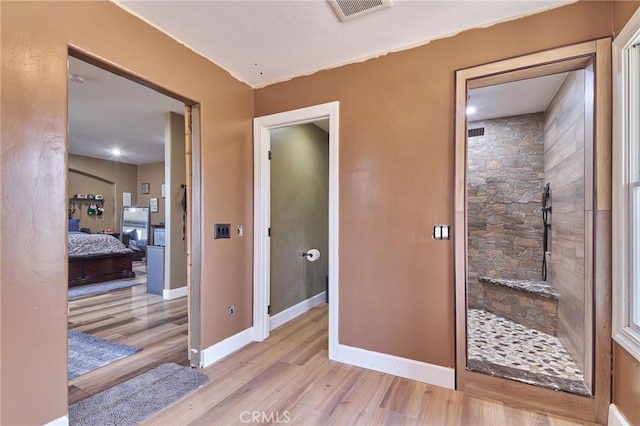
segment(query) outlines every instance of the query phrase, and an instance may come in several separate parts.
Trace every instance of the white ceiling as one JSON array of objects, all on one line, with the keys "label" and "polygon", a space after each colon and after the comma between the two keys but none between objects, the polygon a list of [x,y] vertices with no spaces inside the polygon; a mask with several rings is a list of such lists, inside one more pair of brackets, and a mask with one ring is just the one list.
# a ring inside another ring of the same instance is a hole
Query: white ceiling
[{"label": "white ceiling", "polygon": [[505,0],[499,1],[477,0],[394,0],[393,7],[343,23],[339,21],[326,0],[234,0],[185,1],[111,0],[121,7],[144,20],[230,72],[236,78],[254,87],[261,87],[281,81],[419,45],[472,28],[485,26],[575,2],[563,0]]},{"label": "white ceiling", "polygon": [[[254,87],[259,87],[298,76],[412,47],[474,27],[484,26],[567,4],[574,1],[549,0],[467,1],[395,0],[391,8],[343,23],[339,21],[326,0],[251,0],[209,1],[157,0],[151,1],[111,0],[120,6],[145,20]],[[164,115],[168,110],[183,114],[184,104],[145,87],[70,57],[69,74],[81,74],[87,81],[83,84],[69,82],[69,153],[135,164],[143,164],[164,161]],[[478,99],[478,114],[471,119],[477,120],[491,108],[500,107],[511,102],[487,93],[471,94]],[[546,102],[539,99],[544,90],[536,85],[523,94],[521,87],[513,98],[520,103],[527,101]],[[124,152],[120,158],[112,157],[111,148],[119,148]],[[555,93],[557,86],[552,82],[549,89]],[[524,106],[528,112],[540,106]],[[510,116],[517,107],[509,106]]]},{"label": "white ceiling", "polygon": [[469,121],[476,121],[501,117],[506,117],[545,111],[566,77],[568,73],[562,73],[530,79],[517,81],[469,90],[467,105],[476,108],[476,112],[467,116]]}]

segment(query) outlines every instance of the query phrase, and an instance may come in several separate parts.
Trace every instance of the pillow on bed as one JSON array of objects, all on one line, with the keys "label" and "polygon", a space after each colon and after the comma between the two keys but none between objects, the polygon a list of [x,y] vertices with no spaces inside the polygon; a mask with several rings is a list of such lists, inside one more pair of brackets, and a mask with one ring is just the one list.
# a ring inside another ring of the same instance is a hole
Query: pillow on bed
[{"label": "pillow on bed", "polygon": [[78,218],[74,219],[69,219],[68,222],[68,231],[71,232],[77,232],[80,230],[79,227],[79,223],[80,219]]}]

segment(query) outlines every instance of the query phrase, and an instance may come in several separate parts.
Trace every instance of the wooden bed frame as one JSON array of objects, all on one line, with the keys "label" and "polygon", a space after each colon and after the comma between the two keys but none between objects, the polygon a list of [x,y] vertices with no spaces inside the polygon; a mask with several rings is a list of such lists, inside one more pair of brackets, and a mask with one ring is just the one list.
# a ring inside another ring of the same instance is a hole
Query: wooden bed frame
[{"label": "wooden bed frame", "polygon": [[69,279],[68,288],[72,287],[118,279],[131,278],[135,277],[132,266],[133,251],[129,253],[120,253],[93,255],[69,257]]}]

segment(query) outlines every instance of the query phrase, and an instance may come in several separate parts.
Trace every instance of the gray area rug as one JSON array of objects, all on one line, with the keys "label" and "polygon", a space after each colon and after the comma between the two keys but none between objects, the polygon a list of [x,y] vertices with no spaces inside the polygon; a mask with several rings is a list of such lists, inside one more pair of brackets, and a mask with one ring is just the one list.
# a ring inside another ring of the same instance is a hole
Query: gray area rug
[{"label": "gray area rug", "polygon": [[70,288],[68,291],[68,298],[70,299],[95,294],[108,292],[113,290],[131,287],[136,286],[142,284],[141,282],[123,281],[110,281],[108,282],[100,283],[81,286]]},{"label": "gray area rug", "polygon": [[126,345],[87,334],[69,330],[68,333],[68,379],[70,380],[95,369],[140,351],[141,348]]},{"label": "gray area rug", "polygon": [[114,425],[118,426],[135,425],[188,394],[209,381],[206,375],[188,367],[182,367],[173,363],[165,363],[145,373],[70,406],[69,407],[69,422],[70,426],[81,425]]}]

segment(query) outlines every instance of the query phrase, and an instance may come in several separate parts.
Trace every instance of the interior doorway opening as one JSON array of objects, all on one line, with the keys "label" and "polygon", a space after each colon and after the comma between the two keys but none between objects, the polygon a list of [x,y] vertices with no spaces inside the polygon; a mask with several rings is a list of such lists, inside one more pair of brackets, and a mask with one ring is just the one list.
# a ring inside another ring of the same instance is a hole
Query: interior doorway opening
[{"label": "interior doorway opening", "polygon": [[[271,164],[270,163],[272,131],[293,126],[304,126],[311,123],[326,122],[328,131],[328,182],[328,204],[327,279],[329,322],[329,357],[334,359],[337,346],[338,303],[338,106],[338,101],[325,104],[257,118],[254,121],[254,246],[254,320],[255,340],[260,341],[268,338],[272,323],[270,317],[271,291],[271,232],[279,232],[275,229],[271,230],[273,221],[272,210]],[[310,287],[308,291],[316,293],[311,297],[296,301],[295,305],[285,308],[283,312],[288,310],[294,317],[307,310],[324,296]],[[290,251],[295,255],[298,251],[300,271],[304,271],[311,259],[311,250],[317,247],[296,246],[294,241]],[[301,244],[316,244],[311,240]]]},{"label": "interior doorway opening", "polygon": [[[580,414],[586,421],[605,422],[610,395],[609,365],[610,359],[609,301],[611,277],[607,266],[611,255],[607,222],[610,212],[610,136],[606,130],[610,119],[609,74],[610,40],[602,39],[461,70],[456,73],[456,153],[455,190],[456,324],[457,351],[456,374],[457,388],[496,396],[505,401],[530,408],[541,407],[559,414],[570,414],[566,406],[581,407]],[[543,115],[520,115],[510,121],[500,117],[484,126],[484,142],[480,130],[483,125],[469,116],[467,110],[478,90],[556,75],[560,85]],[[538,359],[546,349],[550,354],[537,365],[527,367],[517,360],[509,365],[491,356],[499,354],[504,360],[518,358],[511,352],[531,342],[530,336],[513,339],[501,332],[512,325],[554,337],[572,367],[555,359],[560,350],[533,344],[523,359]],[[499,127],[508,127],[510,135],[500,136]],[[569,370],[575,374],[573,378],[562,376]],[[550,366],[558,367],[558,371],[547,374]],[[540,301],[540,309],[529,310]],[[481,156],[493,149],[495,155]],[[485,174],[497,170],[496,176]],[[541,300],[529,300],[531,295]]]},{"label": "interior doorway opening", "polygon": [[270,237],[270,330],[274,329],[327,300],[328,272],[328,252],[329,149],[328,118],[320,121],[277,128],[270,131],[270,168],[271,172],[270,199],[271,232]]},{"label": "interior doorway opening", "polygon": [[468,291],[468,369],[585,396],[592,396],[592,329],[592,295],[589,291],[588,268],[591,261],[584,256],[591,249],[592,239],[588,232],[592,225],[584,214],[593,207],[585,204],[585,193],[589,190],[593,164],[587,158],[593,150],[593,63],[588,63],[584,68],[468,90],[468,104],[475,107],[475,113],[468,115],[467,159]]},{"label": "interior doorway opening", "polygon": [[[199,304],[199,276],[187,264],[187,255],[199,263],[199,250],[191,250],[199,245],[199,233],[191,230],[193,211],[183,210],[188,205],[199,205],[199,156],[191,156],[193,144],[199,144],[199,121],[197,105],[192,101],[157,87],[76,49],[69,49],[69,159],[68,182],[70,228],[69,271],[70,283],[75,279],[79,285],[69,292],[69,339],[74,338],[74,346],[69,343],[69,403],[73,404],[169,361],[187,367],[193,361],[191,348],[199,349],[199,317],[197,312],[189,312],[188,303]],[[82,344],[76,345],[75,340],[88,340],[125,350],[126,356],[105,362],[86,362]],[[85,238],[100,237],[112,248],[106,249],[97,241],[85,241],[79,252],[71,249],[71,234]],[[100,190],[94,183],[101,181],[109,182],[109,190]],[[103,248],[119,255],[98,252]],[[78,229],[71,229],[72,221],[78,223]],[[69,178],[81,174],[83,179]],[[85,248],[96,253],[84,253]],[[181,223],[172,223],[176,217]]]}]

